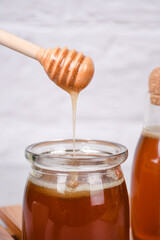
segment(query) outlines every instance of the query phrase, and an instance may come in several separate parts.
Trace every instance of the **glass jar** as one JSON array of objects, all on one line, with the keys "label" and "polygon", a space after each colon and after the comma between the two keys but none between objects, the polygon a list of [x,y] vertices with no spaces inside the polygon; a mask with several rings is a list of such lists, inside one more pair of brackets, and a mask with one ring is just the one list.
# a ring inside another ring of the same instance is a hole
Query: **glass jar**
[{"label": "glass jar", "polygon": [[119,144],[104,141],[84,140],[76,140],[76,144],[75,153],[73,153],[73,140],[57,140],[59,141],[44,142],[31,145],[25,150],[26,158],[31,162],[31,169],[24,194],[23,211],[23,240],[107,240],[129,240],[129,205],[126,185],[120,164],[124,162],[128,156],[128,152],[126,148]]}]

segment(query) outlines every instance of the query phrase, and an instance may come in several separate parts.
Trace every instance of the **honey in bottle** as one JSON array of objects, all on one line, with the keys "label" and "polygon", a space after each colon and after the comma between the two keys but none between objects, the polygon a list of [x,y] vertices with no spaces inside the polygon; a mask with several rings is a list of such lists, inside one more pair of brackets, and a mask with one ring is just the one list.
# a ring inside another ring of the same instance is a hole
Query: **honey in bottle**
[{"label": "honey in bottle", "polygon": [[144,127],[137,146],[134,159],[132,171],[131,192],[131,224],[132,230],[133,240],[160,240],[160,68],[156,68],[151,72],[149,79],[149,91],[147,95],[147,102],[145,119],[144,123]]}]

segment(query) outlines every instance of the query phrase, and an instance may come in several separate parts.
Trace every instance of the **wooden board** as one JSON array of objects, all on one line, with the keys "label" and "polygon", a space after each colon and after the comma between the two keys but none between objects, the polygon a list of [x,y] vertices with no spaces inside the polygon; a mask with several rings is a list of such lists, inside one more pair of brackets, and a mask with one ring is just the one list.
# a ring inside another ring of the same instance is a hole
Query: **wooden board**
[{"label": "wooden board", "polygon": [[17,206],[11,206],[1,207],[0,210],[0,218],[4,224],[5,224],[6,228],[4,226],[0,225],[0,240],[9,240],[14,239],[21,240],[22,238],[22,207],[19,205],[15,205]]}]

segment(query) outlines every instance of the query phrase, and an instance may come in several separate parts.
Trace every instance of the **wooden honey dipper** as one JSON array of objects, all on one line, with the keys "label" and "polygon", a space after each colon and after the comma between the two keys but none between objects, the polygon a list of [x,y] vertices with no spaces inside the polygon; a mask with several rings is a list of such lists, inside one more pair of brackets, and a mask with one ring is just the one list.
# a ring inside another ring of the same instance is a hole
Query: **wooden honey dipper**
[{"label": "wooden honey dipper", "polygon": [[44,49],[23,39],[2,30],[0,30],[0,44],[12,49],[34,59],[38,60],[40,62],[50,79],[54,82],[60,87],[70,93],[72,92],[76,92],[78,93],[88,85],[92,78],[94,71],[94,67],[92,59],[88,56],[84,56],[82,52],[76,52],[76,50],[69,50],[65,47],[61,49],[57,47],[53,49]]},{"label": "wooden honey dipper", "polygon": [[160,67],[156,68],[151,72],[151,73],[149,77],[149,85],[150,99],[151,103],[155,105],[160,105]]}]

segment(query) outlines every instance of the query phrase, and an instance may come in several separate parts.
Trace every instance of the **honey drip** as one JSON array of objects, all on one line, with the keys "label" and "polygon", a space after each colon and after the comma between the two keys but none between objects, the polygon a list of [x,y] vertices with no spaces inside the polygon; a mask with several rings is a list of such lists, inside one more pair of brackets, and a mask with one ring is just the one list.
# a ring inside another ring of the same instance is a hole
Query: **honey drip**
[{"label": "honey drip", "polygon": [[76,154],[75,149],[75,142],[76,136],[75,138],[76,134],[76,111],[77,105],[78,93],[76,92],[72,92],[70,93],[72,104],[72,111],[73,125],[73,156],[75,157]]}]

